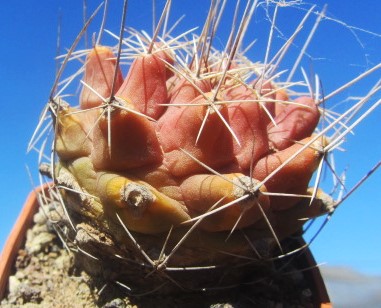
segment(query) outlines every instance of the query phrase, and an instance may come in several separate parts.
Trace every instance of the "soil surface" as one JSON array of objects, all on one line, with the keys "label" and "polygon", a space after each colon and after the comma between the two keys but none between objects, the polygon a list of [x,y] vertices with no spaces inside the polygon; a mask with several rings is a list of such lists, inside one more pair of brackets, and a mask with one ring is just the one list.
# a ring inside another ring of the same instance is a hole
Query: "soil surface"
[{"label": "soil surface", "polygon": [[197,307],[220,308],[271,307],[312,307],[313,292],[306,284],[302,272],[291,268],[287,269],[288,275],[281,275],[278,280],[273,278],[251,285],[231,290],[225,290],[213,294],[205,293],[194,293],[133,297],[128,297],[128,291],[121,284],[96,281],[76,266],[76,254],[65,247],[54,229],[56,226],[46,219],[46,212],[50,210],[48,205],[44,205],[34,217],[34,225],[28,231],[25,245],[19,252],[15,262],[13,274],[9,277],[8,292],[1,302],[1,307],[103,307],[107,308],[118,307],[122,308],[131,307]]}]

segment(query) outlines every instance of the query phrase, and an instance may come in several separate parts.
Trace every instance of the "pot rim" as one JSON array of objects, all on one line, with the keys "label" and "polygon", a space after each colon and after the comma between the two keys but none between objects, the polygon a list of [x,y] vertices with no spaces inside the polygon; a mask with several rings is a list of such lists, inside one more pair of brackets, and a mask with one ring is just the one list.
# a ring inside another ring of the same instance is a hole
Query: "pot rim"
[{"label": "pot rim", "polygon": [[49,188],[50,182],[37,187],[31,191],[27,197],[16,221],[6,241],[0,256],[0,301],[3,299],[11,272],[19,250],[26,240],[26,233],[33,223],[33,217],[39,207],[39,201],[38,196],[43,191],[47,192]]}]

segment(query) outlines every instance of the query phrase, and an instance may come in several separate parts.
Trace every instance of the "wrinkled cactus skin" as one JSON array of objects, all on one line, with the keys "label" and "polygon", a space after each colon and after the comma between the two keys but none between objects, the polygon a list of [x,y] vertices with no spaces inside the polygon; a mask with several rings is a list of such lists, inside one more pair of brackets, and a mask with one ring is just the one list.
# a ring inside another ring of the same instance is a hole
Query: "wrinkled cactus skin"
[{"label": "wrinkled cactus skin", "polygon": [[[239,274],[227,273],[226,269],[241,262],[237,255],[264,261],[271,258],[282,240],[300,230],[307,219],[328,213],[332,200],[320,190],[309,188],[309,183],[322,158],[321,149],[327,141],[324,137],[314,134],[320,118],[320,111],[313,98],[307,96],[291,97],[287,90],[251,71],[254,64],[238,55],[229,63],[220,52],[205,57],[196,66],[193,62],[185,69],[177,59],[179,51],[158,40],[150,51],[136,55],[126,74],[118,64],[115,48],[97,45],[88,52],[84,66],[83,85],[78,107],[72,107],[63,102],[58,105],[55,120],[55,152],[58,158],[53,177],[76,231],[73,237],[77,245],[121,274],[128,277],[127,283],[145,289],[155,289],[162,282],[164,269],[189,267],[198,268],[218,267],[213,274],[203,273],[196,282],[190,282],[187,272],[173,279],[185,288],[213,286],[224,277],[227,286],[238,280]],[[99,275],[103,273],[82,262],[89,272]],[[182,52],[192,55],[192,50],[185,47]],[[149,281],[143,277],[155,270]]]},{"label": "wrinkled cactus skin", "polygon": [[[115,66],[115,58],[111,49],[103,46],[95,46],[88,55],[85,67],[84,83],[90,87],[84,87],[81,95],[80,110],[89,112],[76,113],[77,109],[70,108],[60,111],[56,149],[62,165],[72,173],[82,188],[99,199],[101,204],[118,212],[130,230],[148,234],[154,234],[164,232],[208,211],[219,202],[218,207],[249,194],[248,198],[203,219],[198,228],[212,232],[231,230],[238,221],[237,228],[249,227],[262,220],[264,214],[275,215],[296,205],[301,198],[270,197],[261,193],[266,192],[306,195],[309,181],[321,158],[319,151],[319,140],[304,148],[312,140],[311,136],[319,120],[319,111],[311,98],[301,97],[295,100],[295,104],[286,104],[289,98],[283,93],[279,93],[273,85],[268,85],[269,94],[262,95],[254,83],[242,84],[239,74],[229,75],[212,101],[219,80],[198,79],[195,83],[203,86],[202,92],[181,75],[170,70],[174,63],[173,56],[160,51],[137,56],[124,80],[121,76],[120,68]],[[114,69],[118,70],[114,100],[117,107],[109,107],[99,96],[109,100]],[[263,184],[255,187],[297,151],[301,152]],[[220,174],[213,174],[203,164]],[[285,103],[276,99],[282,94]],[[209,72],[212,63],[203,69]],[[112,108],[108,117],[106,108]]]}]

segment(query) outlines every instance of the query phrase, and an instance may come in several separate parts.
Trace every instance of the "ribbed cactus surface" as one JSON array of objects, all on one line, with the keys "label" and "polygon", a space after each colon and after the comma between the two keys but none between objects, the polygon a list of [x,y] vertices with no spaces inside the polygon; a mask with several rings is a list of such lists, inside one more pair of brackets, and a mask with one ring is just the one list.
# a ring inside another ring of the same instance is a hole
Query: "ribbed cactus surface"
[{"label": "ribbed cactus surface", "polygon": [[[42,170],[51,176],[57,199],[62,204],[64,214],[59,228],[70,247],[79,252],[78,262],[95,276],[121,282],[136,293],[171,291],[173,287],[194,290],[228,288],[240,284],[248,272],[255,273],[253,279],[270,276],[278,271],[271,262],[292,253],[286,243],[290,236],[300,233],[304,224],[311,219],[332,212],[337,204],[318,187],[322,165],[330,148],[341,139],[329,138],[327,132],[339,132],[348,128],[340,122],[347,116],[351,117],[350,109],[345,115],[329,114],[331,122],[319,126],[326,114],[318,89],[314,93],[308,81],[282,81],[282,73],[277,73],[278,64],[303,25],[304,20],[270,62],[260,63],[250,61],[245,54],[242,41],[253,13],[260,4],[248,2],[239,24],[235,24],[223,50],[217,50],[213,46],[223,6],[220,2],[213,4],[200,35],[191,34],[174,37],[169,33],[158,34],[163,21],[168,17],[170,1],[168,1],[153,36],[127,27],[115,46],[105,46],[96,41],[90,49],[78,52],[72,47],[64,60],[64,64],[83,55],[80,73],[67,80],[68,85],[80,74],[80,93],[75,104],[67,104],[61,90],[58,95],[53,94],[46,110],[50,110],[53,128],[52,157],[49,168]],[[316,181],[311,181],[317,169]]]}]

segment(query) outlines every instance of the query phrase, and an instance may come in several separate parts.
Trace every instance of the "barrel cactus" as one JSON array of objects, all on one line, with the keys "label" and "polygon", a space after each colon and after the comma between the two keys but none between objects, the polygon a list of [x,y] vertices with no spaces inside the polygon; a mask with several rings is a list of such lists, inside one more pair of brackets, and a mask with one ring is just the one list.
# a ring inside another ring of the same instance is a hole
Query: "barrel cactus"
[{"label": "barrel cactus", "polygon": [[[306,246],[289,247],[286,240],[292,236],[301,236],[304,224],[311,219],[333,212],[338,202],[318,187],[321,169],[327,154],[339,139],[332,139],[329,133],[347,130],[341,123],[343,117],[354,115],[354,109],[343,115],[331,115],[332,124],[319,125],[326,112],[317,82],[315,92],[308,81],[282,81],[282,74],[277,72],[277,66],[292,41],[286,41],[276,56],[261,63],[249,61],[244,52],[243,41],[251,18],[261,4],[249,1],[241,13],[237,5],[236,22],[222,52],[213,46],[224,4],[214,0],[200,35],[191,32],[175,38],[169,33],[159,34],[168,15],[171,1],[167,2],[153,35],[130,28],[120,32],[115,46],[105,46],[98,40],[86,51],[75,51],[77,40],[65,57],[41,121],[50,120],[53,134],[51,159],[40,166],[41,173],[52,180],[50,196],[62,205],[60,218],[55,221],[56,227],[67,246],[76,252],[77,263],[98,279],[123,285],[131,294],[168,293],[179,291],[210,291],[235,287],[243,282],[250,284],[273,276],[278,270],[273,261],[301,252]],[[64,89],[79,77],[81,90],[75,105],[65,102]],[[60,85],[60,79],[68,61],[80,57],[83,64],[80,70]],[[124,59],[132,59],[130,64],[124,65]]]}]

